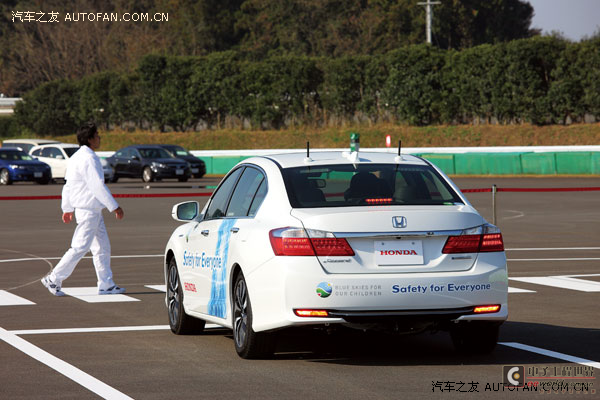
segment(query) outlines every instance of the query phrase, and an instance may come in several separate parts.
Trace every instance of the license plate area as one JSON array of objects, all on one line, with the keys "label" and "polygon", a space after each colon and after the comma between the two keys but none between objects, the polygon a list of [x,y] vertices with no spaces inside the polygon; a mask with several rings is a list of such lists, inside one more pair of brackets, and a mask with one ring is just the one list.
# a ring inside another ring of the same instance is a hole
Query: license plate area
[{"label": "license plate area", "polygon": [[42,172],[34,172],[34,178],[41,178],[43,176]]},{"label": "license plate area", "polygon": [[397,240],[378,240],[374,241],[374,246],[375,260],[378,266],[418,265],[423,265],[424,261],[422,240],[415,240],[399,239]]},{"label": "license plate area", "polygon": [[178,169],[175,171],[176,175],[182,175],[184,174],[184,170],[182,169]]}]

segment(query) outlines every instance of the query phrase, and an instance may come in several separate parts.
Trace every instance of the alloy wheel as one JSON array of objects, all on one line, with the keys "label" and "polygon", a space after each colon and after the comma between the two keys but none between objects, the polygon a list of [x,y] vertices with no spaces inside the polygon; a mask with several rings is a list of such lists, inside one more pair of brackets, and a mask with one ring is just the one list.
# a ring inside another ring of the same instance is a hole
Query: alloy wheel
[{"label": "alloy wheel", "polygon": [[177,269],[175,266],[171,266],[169,273],[167,289],[168,309],[169,318],[172,326],[176,326],[178,322],[179,318],[180,303],[179,288],[179,282],[178,278]]},{"label": "alloy wheel", "polygon": [[247,287],[244,279],[239,279],[235,288],[234,313],[234,337],[237,346],[241,348],[245,345],[248,331],[248,319],[247,308],[248,300]]}]

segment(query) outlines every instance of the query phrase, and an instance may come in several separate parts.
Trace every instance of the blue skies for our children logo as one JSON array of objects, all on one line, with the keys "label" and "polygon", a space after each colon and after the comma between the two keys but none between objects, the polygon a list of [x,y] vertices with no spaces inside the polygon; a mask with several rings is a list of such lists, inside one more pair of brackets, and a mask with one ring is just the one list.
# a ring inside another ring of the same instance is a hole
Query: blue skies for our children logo
[{"label": "blue skies for our children logo", "polygon": [[317,285],[317,287],[316,292],[318,296],[324,298],[329,297],[332,293],[332,286],[330,283],[326,282],[322,282]]}]

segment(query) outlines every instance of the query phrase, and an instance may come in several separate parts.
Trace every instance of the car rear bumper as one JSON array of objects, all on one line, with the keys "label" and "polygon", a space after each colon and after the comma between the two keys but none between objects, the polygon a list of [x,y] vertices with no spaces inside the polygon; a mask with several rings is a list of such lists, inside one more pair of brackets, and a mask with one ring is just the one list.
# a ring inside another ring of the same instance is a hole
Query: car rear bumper
[{"label": "car rear bumper", "polygon": [[[246,276],[251,296],[254,320],[253,329],[258,331],[303,325],[370,322],[402,319],[438,322],[461,320],[480,320],[503,321],[508,317],[507,295],[508,287],[505,253],[481,253],[469,271],[433,273],[353,274],[326,274],[318,263],[306,257],[275,257],[262,267]],[[324,310],[329,313],[329,317],[298,317],[294,310]],[[474,306],[501,305],[498,312],[483,314],[474,314]],[[271,282],[268,288],[260,288],[262,282]]]}]

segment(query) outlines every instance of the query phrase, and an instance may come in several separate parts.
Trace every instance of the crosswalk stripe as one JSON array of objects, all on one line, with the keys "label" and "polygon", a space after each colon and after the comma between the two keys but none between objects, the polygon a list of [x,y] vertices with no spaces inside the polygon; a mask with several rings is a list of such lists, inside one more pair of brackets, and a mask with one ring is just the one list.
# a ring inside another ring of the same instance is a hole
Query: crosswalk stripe
[{"label": "crosswalk stripe", "polygon": [[24,305],[34,305],[37,304],[26,299],[19,296],[13,294],[4,290],[0,290],[0,306]]},{"label": "crosswalk stripe", "polygon": [[529,277],[509,278],[509,280],[542,285],[585,292],[600,292],[600,282],[591,281],[580,279],[563,276],[552,276],[548,277]]},{"label": "crosswalk stripe", "polygon": [[145,285],[145,287],[159,291],[164,292],[166,292],[166,285]]},{"label": "crosswalk stripe", "polygon": [[99,295],[97,287],[64,287],[60,289],[68,295],[89,303],[123,302],[132,302],[139,301],[141,300],[122,294]]},{"label": "crosswalk stripe", "polygon": [[536,291],[524,289],[517,288],[511,287],[508,288],[508,293],[536,293]]}]

